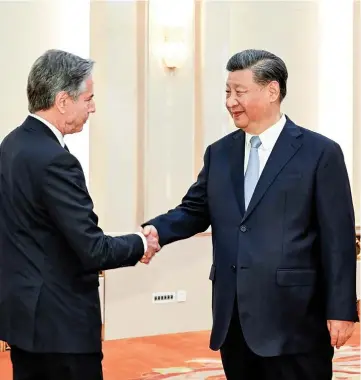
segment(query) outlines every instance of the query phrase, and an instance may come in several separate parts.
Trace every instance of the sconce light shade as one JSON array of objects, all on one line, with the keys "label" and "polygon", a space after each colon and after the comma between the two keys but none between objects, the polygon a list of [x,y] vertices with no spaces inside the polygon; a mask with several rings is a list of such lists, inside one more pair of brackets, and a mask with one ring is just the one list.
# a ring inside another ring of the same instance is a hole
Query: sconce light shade
[{"label": "sconce light shade", "polygon": [[162,55],[163,61],[166,67],[170,69],[177,69],[183,66],[187,56],[187,50],[184,42],[178,41],[164,41],[162,48]]}]

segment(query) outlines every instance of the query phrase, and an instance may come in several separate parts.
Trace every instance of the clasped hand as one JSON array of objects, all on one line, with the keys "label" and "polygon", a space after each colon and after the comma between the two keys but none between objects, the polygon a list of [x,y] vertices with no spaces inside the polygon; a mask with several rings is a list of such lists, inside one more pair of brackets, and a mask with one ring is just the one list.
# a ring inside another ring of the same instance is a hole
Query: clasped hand
[{"label": "clasped hand", "polygon": [[157,231],[155,227],[150,225],[140,229],[140,231],[145,237],[147,241],[147,250],[144,255],[140,261],[144,264],[149,264],[151,260],[154,256],[161,248],[159,244],[159,236]]}]

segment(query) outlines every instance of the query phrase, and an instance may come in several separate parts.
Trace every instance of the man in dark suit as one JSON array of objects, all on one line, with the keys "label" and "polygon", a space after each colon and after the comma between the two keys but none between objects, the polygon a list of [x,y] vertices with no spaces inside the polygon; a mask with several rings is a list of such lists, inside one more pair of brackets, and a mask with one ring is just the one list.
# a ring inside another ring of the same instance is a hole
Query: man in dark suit
[{"label": "man in dark suit", "polygon": [[204,158],[204,165],[196,181],[190,188],[178,207],[143,224],[143,233],[159,236],[161,246],[190,237],[212,226],[213,260],[210,275],[213,285],[213,324],[210,346],[214,351],[220,349],[227,380],[330,380],[332,376],[332,360],[334,347],[343,346],[352,333],[357,316],[355,275],[356,271],[354,214],[348,177],[341,149],[336,142],[297,125],[281,113],[280,106],[286,95],[287,70],[283,61],[267,51],[248,50],[234,55],[227,63],[226,106],[238,130],[207,147]]},{"label": "man in dark suit", "polygon": [[30,114],[24,123],[5,137],[0,148],[0,339],[9,342],[15,380],[102,380],[101,317],[98,287],[98,273],[102,270],[136,265],[139,259],[146,263],[159,248],[157,238],[146,238],[140,233],[114,237],[106,236],[98,226],[98,219],[93,210],[93,204],[87,189],[82,168],[78,160],[68,151],[63,138],[66,134],[80,132],[91,113],[95,112],[92,75],[93,62],[62,51],[51,50],[42,55],[34,64],[29,75],[27,89]]}]

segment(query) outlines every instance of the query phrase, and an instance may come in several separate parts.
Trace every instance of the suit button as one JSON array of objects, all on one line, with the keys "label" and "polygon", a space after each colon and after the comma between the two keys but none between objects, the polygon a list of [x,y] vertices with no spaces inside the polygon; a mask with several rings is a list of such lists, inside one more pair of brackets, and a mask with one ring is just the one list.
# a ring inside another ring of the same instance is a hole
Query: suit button
[{"label": "suit button", "polygon": [[246,232],[247,231],[247,227],[243,225],[240,227],[240,231],[242,232]]},{"label": "suit button", "polygon": [[231,268],[233,272],[236,272],[236,266],[234,265],[232,265]]}]

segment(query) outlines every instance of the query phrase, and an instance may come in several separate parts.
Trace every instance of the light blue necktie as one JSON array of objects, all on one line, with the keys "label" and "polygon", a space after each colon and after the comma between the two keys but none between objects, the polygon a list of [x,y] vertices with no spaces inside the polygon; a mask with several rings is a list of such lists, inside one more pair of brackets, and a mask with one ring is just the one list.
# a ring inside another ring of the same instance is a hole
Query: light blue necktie
[{"label": "light blue necktie", "polygon": [[259,162],[259,154],[258,149],[262,143],[259,136],[253,136],[250,140],[251,146],[248,163],[245,175],[244,182],[245,209],[247,210],[249,203],[251,199],[259,178],[260,163]]}]

